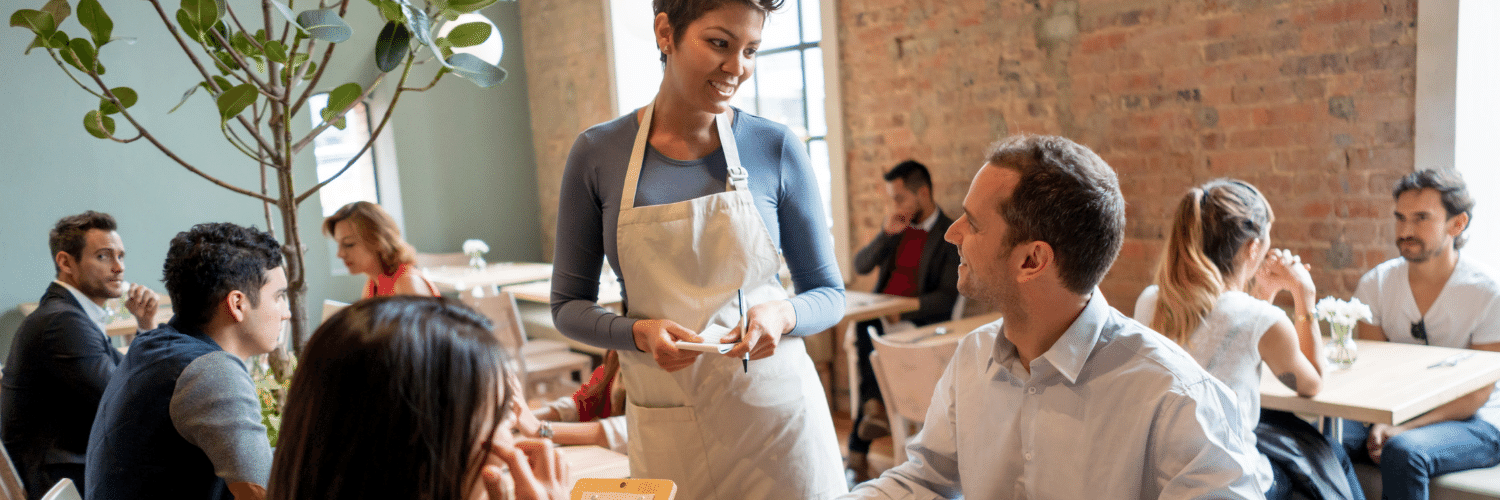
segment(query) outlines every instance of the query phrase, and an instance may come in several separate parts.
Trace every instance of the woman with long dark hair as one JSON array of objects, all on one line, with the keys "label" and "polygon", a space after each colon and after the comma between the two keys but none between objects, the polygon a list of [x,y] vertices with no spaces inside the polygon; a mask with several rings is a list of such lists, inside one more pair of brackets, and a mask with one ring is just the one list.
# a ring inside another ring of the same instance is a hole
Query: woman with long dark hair
[{"label": "woman with long dark hair", "polygon": [[451,299],[399,296],[360,301],[331,316],[310,338],[290,387],[267,495],[276,500],[393,498],[437,500],[476,498],[486,491],[493,500],[503,499],[499,464],[508,465],[517,498],[566,499],[566,465],[548,441],[513,441],[513,402],[503,350],[484,316]]}]

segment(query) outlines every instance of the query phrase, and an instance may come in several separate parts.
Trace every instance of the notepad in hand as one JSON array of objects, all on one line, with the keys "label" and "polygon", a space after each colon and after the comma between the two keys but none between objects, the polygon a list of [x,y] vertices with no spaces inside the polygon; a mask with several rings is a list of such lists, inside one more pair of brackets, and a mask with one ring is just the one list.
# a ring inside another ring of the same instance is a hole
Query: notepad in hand
[{"label": "notepad in hand", "polygon": [[[737,343],[727,343],[707,342],[699,343],[683,341],[677,341],[675,344],[678,349],[682,349],[706,352],[715,352],[720,354],[724,354],[730,351]],[[731,331],[729,328],[721,325],[710,325],[700,333],[700,337],[707,339],[720,340]]]}]

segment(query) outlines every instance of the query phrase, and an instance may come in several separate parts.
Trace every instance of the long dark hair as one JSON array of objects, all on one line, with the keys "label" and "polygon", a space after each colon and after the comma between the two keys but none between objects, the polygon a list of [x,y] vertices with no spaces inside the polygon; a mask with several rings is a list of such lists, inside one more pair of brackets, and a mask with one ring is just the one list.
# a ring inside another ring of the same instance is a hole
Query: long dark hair
[{"label": "long dark hair", "polygon": [[[268,489],[268,499],[333,499],[391,498],[437,500],[464,498],[479,477],[483,452],[475,453],[475,444],[491,440],[508,414],[505,404],[511,400],[503,350],[483,316],[456,301],[442,298],[401,296],[366,299],[349,306],[327,320],[310,338],[291,384]],[[483,419],[488,410],[493,418]]]}]

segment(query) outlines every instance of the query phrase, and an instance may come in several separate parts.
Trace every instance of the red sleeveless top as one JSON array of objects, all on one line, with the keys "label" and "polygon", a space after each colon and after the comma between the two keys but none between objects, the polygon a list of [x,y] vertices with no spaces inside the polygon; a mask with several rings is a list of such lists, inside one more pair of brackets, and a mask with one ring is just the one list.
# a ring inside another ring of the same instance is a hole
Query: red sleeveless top
[{"label": "red sleeveless top", "polygon": [[415,269],[413,265],[409,264],[401,264],[393,274],[381,274],[367,281],[363,294],[363,298],[392,296],[396,294],[396,283],[410,273],[415,273],[420,281],[425,284],[429,295],[436,297],[441,295],[435,286]]}]

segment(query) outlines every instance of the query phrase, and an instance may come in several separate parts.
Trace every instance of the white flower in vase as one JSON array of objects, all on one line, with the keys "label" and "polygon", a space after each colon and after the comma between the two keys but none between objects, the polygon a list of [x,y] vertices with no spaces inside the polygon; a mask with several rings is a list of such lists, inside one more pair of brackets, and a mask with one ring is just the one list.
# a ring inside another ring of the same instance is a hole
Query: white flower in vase
[{"label": "white flower in vase", "polygon": [[1358,321],[1372,321],[1373,315],[1369,307],[1356,298],[1348,302],[1329,296],[1319,301],[1316,306],[1316,314],[1318,319],[1329,322],[1332,341],[1328,344],[1326,352],[1330,363],[1340,368],[1347,369],[1354,363],[1357,357],[1357,346],[1353,339],[1353,329]]},{"label": "white flower in vase", "polygon": [[469,266],[476,270],[482,270],[487,266],[482,254],[489,252],[489,247],[484,241],[477,239],[469,239],[462,244],[463,253],[469,256]]}]

